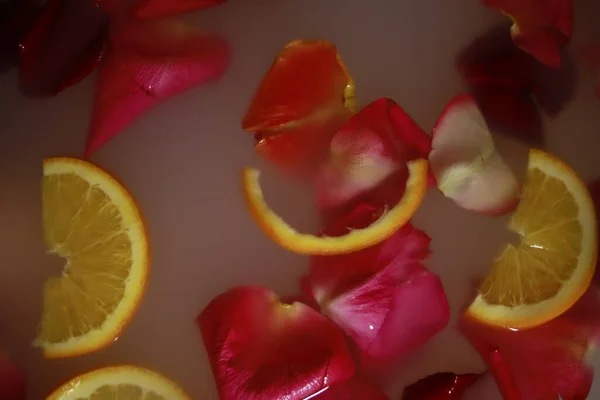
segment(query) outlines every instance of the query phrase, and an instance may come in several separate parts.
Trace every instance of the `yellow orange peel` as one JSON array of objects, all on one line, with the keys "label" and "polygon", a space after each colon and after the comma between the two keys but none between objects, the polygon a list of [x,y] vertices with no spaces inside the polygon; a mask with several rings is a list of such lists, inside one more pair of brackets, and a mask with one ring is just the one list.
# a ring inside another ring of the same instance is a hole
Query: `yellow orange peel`
[{"label": "yellow orange peel", "polygon": [[344,235],[336,237],[319,236],[298,232],[273,211],[265,200],[260,184],[260,171],[253,168],[244,168],[243,175],[243,189],[246,206],[256,223],[267,236],[280,246],[295,253],[311,255],[334,255],[351,253],[377,244],[385,240],[410,220],[421,204],[427,190],[428,174],[428,162],[424,159],[418,159],[408,163],[409,175],[406,185],[404,195],[396,205],[383,213],[379,219],[364,229],[355,229]]}]

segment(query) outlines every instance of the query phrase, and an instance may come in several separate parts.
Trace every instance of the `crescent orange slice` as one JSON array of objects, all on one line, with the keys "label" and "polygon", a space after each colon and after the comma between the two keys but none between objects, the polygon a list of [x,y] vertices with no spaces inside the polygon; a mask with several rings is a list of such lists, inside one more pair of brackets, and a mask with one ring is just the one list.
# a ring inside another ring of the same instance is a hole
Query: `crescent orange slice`
[{"label": "crescent orange slice", "polygon": [[177,384],[157,372],[131,365],[123,365],[102,368],[89,372],[74,378],[64,384],[47,397],[46,400],[192,400]]},{"label": "crescent orange slice", "polygon": [[406,185],[404,195],[396,205],[385,212],[377,221],[365,228],[353,230],[345,235],[337,237],[318,236],[299,232],[289,225],[269,207],[263,195],[259,180],[260,171],[252,168],[245,168],[243,172],[243,190],[247,208],[258,225],[265,234],[283,248],[299,254],[327,255],[346,254],[372,246],[379,243],[388,238],[402,226],[409,221],[421,204],[426,193],[428,180],[428,164],[426,159],[418,159],[408,163],[409,175]]},{"label": "crescent orange slice", "polygon": [[44,236],[48,252],[56,254],[65,260],[63,271],[59,276],[48,278],[44,286],[44,299],[43,314],[38,337],[34,344],[42,348],[47,358],[59,358],[79,355],[100,349],[114,342],[134,314],[144,293],[149,266],[149,249],[145,226],[135,202],[126,189],[105,171],[86,161],[65,157],[44,159],[43,194]]},{"label": "crescent orange slice", "polygon": [[520,244],[506,244],[480,288],[480,292],[468,310],[468,314],[477,320],[491,325],[512,328],[528,328],[543,324],[558,316],[574,305],[587,289],[594,274],[597,258],[597,223],[594,205],[586,186],[569,166],[554,156],[539,150],[531,150],[525,182],[519,204],[509,223],[509,228],[520,236]]}]

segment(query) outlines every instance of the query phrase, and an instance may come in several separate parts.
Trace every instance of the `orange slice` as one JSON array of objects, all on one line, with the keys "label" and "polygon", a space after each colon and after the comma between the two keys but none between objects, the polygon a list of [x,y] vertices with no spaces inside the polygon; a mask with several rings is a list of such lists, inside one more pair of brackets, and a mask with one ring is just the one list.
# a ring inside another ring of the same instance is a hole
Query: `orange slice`
[{"label": "orange slice", "polygon": [[252,168],[245,168],[243,174],[243,187],[246,206],[256,222],[265,234],[280,246],[293,252],[303,254],[311,254],[332,255],[349,253],[369,247],[384,241],[402,226],[410,220],[422,202],[427,189],[428,173],[428,165],[427,160],[419,159],[408,163],[409,173],[404,195],[394,207],[386,211],[379,219],[369,226],[363,229],[356,229],[343,236],[335,237],[318,236],[297,232],[272,210],[266,202],[259,183],[260,171]]},{"label": "orange slice", "polygon": [[468,313],[474,318],[487,324],[512,328],[526,328],[540,325],[558,316],[567,310],[581,297],[588,287],[594,274],[597,257],[597,230],[594,206],[586,186],[572,169],[556,157],[539,150],[530,150],[528,168],[520,202],[509,223],[509,228],[520,236],[520,241],[517,245],[507,244],[494,263],[491,271],[482,284],[479,294],[469,308]]},{"label": "orange slice", "polygon": [[178,385],[159,373],[135,366],[125,365],[121,366],[114,366],[98,369],[76,377],[64,384],[48,396],[46,400],[150,400],[191,400]]},{"label": "orange slice", "polygon": [[44,159],[43,205],[44,234],[47,250],[64,258],[65,264],[62,275],[48,279],[44,286],[44,304],[40,332],[35,344],[43,349],[45,356],[49,358],[68,357],[87,353],[109,345],[116,339],[136,310],[144,292],[149,265],[148,241],[144,224],[136,204],[126,189],[107,173],[86,161],[67,157]]}]

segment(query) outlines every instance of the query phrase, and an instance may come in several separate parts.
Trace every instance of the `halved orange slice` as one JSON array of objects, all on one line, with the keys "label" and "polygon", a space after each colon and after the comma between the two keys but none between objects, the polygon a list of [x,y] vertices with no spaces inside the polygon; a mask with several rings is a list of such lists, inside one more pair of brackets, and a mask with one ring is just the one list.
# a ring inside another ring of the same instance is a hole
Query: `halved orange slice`
[{"label": "halved orange slice", "polygon": [[288,224],[270,208],[264,198],[259,181],[260,171],[252,168],[245,168],[243,172],[243,188],[246,205],[252,216],[264,233],[281,247],[296,253],[330,255],[349,253],[375,245],[390,237],[393,233],[410,220],[422,202],[427,189],[428,177],[428,164],[426,159],[417,159],[408,163],[409,175],[403,197],[395,206],[388,210],[374,223],[363,229],[356,229],[343,236],[334,237],[318,236],[298,232]]},{"label": "halved orange slice", "polygon": [[44,286],[44,305],[40,331],[35,344],[43,349],[45,356],[49,358],[67,357],[88,353],[113,343],[137,309],[145,289],[149,266],[148,240],[142,217],[133,199],[126,189],[107,173],[89,162],[73,158],[59,157],[44,160],[43,203],[44,234],[47,250],[64,258],[65,264],[62,275],[48,279]]},{"label": "halved orange slice", "polygon": [[121,365],[102,368],[92,371],[71,379],[48,396],[46,400],[192,400],[177,384],[157,372],[131,365]]},{"label": "halved orange slice", "polygon": [[520,202],[509,223],[509,228],[520,236],[520,244],[507,244],[499,256],[494,262],[493,267],[481,286],[479,294],[468,309],[468,314],[479,321],[492,325],[513,328],[525,328],[537,326],[549,321],[566,311],[582,296],[588,287],[595,271],[597,256],[597,225],[594,205],[586,186],[569,166],[554,156],[539,150],[530,150],[528,168]]}]

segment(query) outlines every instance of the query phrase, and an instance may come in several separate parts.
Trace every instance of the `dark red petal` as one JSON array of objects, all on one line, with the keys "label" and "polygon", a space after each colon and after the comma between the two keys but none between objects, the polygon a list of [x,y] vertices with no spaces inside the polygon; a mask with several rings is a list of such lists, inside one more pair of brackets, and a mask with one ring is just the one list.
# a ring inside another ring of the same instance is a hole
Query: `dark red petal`
[{"label": "dark red petal", "polygon": [[305,399],[328,386],[347,380],[354,374],[353,362],[342,333],[332,322],[311,308],[301,303],[285,304],[270,290],[252,286],[233,288],[212,300],[197,318],[219,392],[221,400],[251,400],[284,398],[291,400]]},{"label": "dark red petal", "polygon": [[85,153],[88,157],[101,146],[115,136],[144,113],[153,108],[161,102],[207,81],[219,78],[227,68],[229,61],[229,48],[226,42],[218,36],[206,34],[192,26],[176,19],[164,19],[132,22],[116,32],[100,68],[95,96],[89,138]]},{"label": "dark red petal", "polygon": [[[495,328],[484,325],[465,317],[461,323],[462,329],[474,346],[479,351],[493,373],[502,392],[510,399],[553,399],[560,395],[563,400],[582,400],[587,398],[593,378],[593,372],[586,362],[587,357],[600,337],[600,304],[597,287],[591,287],[575,306],[564,314],[544,325],[532,329],[517,331]],[[517,388],[519,397],[514,396]]]},{"label": "dark red petal", "polygon": [[348,380],[337,384],[330,387],[321,394],[315,397],[315,400],[390,400],[381,390],[365,377],[358,375],[356,375]]},{"label": "dark red petal", "polygon": [[26,387],[25,380],[21,372],[5,355],[0,354],[0,398],[3,400],[26,400]]},{"label": "dark red petal", "polygon": [[19,55],[19,44],[37,18],[42,8],[43,0],[7,0],[0,3],[0,72],[5,71],[18,63]]},{"label": "dark red petal", "polygon": [[[424,343],[447,325],[449,318],[449,306],[441,283],[438,277],[427,270],[422,263],[429,253],[428,244],[431,239],[408,223],[390,238],[380,244],[352,254],[340,256],[312,257],[309,273],[302,286],[318,301],[322,311],[341,327],[353,340],[361,350],[363,367],[370,371],[387,369],[401,357]],[[361,227],[370,224],[380,211],[368,205],[361,205],[352,213],[327,230],[325,234],[335,236],[347,230]]]},{"label": "dark red petal", "polygon": [[[457,59],[458,68],[472,89],[482,106],[489,103],[500,103],[501,111],[497,111],[493,108],[486,108],[483,113],[494,130],[496,126],[508,133],[533,142],[539,145],[542,139],[540,118],[535,102],[527,95],[533,95],[540,108],[550,116],[556,116],[573,96],[578,78],[577,68],[570,57],[564,57],[564,66],[559,69],[551,68],[540,63],[531,56],[518,49],[510,37],[507,27],[503,24],[492,28],[464,49]],[[523,106],[526,111],[520,111],[513,117],[509,110],[518,110]],[[497,97],[495,91],[502,93],[502,99],[488,99],[488,97]]]},{"label": "dark red petal", "polygon": [[149,18],[164,17],[193,11],[221,4],[227,0],[141,0],[137,5],[135,9],[135,15],[139,18]]},{"label": "dark red petal", "polygon": [[511,34],[517,45],[523,50],[531,54],[544,63],[552,67],[560,67],[561,63],[560,49],[568,43],[571,36],[573,21],[573,9],[572,0],[481,0],[484,4],[505,14],[509,15],[513,22]]},{"label": "dark red petal", "polygon": [[[344,206],[380,186],[395,174],[406,172],[406,162],[419,158],[426,158],[430,152],[431,142],[429,137],[398,104],[388,98],[380,98],[366,106],[346,122],[331,139],[329,160],[319,171],[316,183],[317,201],[321,209],[333,209]],[[393,191],[399,199],[403,192],[405,181],[395,186]],[[395,199],[384,199],[389,202]]]},{"label": "dark red petal", "polygon": [[49,0],[33,28],[23,40],[20,45],[20,82],[22,90],[29,95],[52,96],[72,85],[77,83],[91,73],[98,63],[103,50],[108,32],[108,16],[93,0]]},{"label": "dark red petal", "polygon": [[438,373],[422,379],[405,388],[403,393],[402,400],[460,400],[464,391],[470,387],[474,382],[478,380],[481,374],[469,374],[457,375],[453,373]]}]

